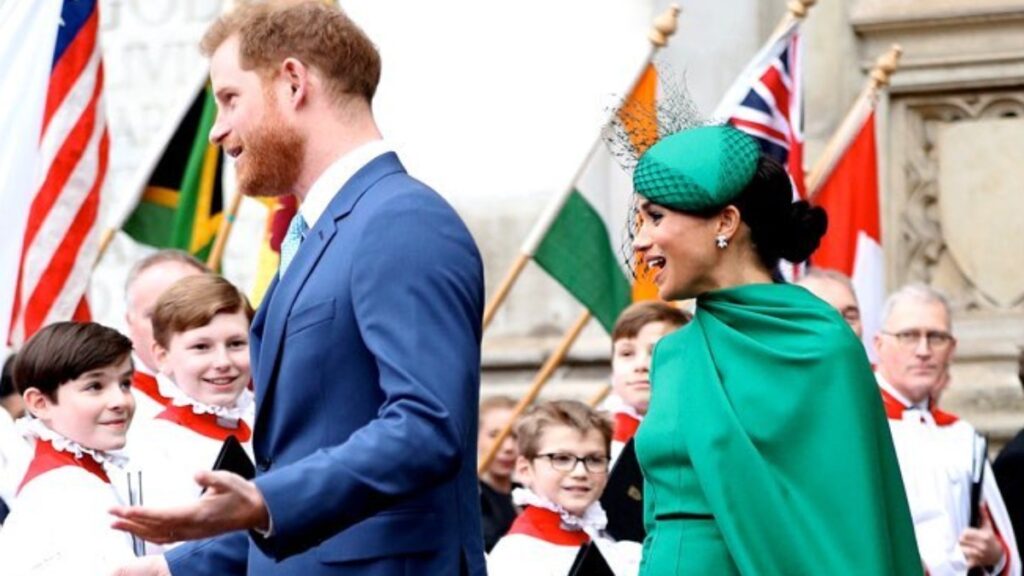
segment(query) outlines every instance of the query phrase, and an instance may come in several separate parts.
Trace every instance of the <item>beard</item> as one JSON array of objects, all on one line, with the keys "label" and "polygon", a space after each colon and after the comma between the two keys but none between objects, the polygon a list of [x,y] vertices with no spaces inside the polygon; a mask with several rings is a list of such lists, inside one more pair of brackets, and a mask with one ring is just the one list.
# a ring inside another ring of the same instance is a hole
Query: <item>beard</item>
[{"label": "beard", "polygon": [[270,112],[268,117],[243,143],[243,161],[237,170],[238,188],[242,194],[252,197],[277,197],[293,192],[298,181],[306,146],[306,140],[298,129],[285,124],[276,112]]}]

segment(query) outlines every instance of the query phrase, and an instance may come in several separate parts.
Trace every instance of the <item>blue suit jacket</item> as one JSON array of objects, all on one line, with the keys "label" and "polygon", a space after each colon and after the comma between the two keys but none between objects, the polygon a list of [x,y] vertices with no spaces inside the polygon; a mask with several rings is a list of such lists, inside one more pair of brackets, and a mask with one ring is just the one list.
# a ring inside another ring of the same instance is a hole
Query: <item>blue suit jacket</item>
[{"label": "blue suit jacket", "polygon": [[257,411],[253,446],[258,470],[255,482],[267,502],[274,528],[270,538],[240,532],[179,547],[166,554],[174,575],[432,575],[485,574],[475,467],[483,280],[481,259],[471,236],[451,207],[434,191],[410,177],[392,152],[374,159],[343,186],[307,235],[283,279],[271,286],[252,325],[251,346]]}]

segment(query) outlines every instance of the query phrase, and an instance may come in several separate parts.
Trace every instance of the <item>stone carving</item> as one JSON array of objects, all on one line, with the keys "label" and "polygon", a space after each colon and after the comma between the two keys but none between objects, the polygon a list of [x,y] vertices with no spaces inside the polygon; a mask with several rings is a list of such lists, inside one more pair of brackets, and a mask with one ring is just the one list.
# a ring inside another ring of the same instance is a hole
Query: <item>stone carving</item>
[{"label": "stone carving", "polygon": [[1024,209],[1022,159],[1017,151],[1024,136],[1024,93],[1017,91],[990,91],[900,98],[897,103],[903,122],[901,164],[893,167],[903,178],[902,196],[895,199],[898,216],[890,220],[896,230],[888,234],[896,243],[896,273],[891,286],[921,280],[949,293],[957,310],[1024,310],[1024,269],[1012,264],[1020,261],[1024,252],[1024,238],[1017,232]]}]

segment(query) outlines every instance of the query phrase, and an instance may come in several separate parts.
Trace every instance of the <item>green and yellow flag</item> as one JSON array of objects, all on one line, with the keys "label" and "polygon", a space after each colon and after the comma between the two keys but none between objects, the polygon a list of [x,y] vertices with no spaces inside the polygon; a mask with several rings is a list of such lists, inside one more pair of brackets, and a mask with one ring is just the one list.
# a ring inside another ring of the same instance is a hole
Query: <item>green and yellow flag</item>
[{"label": "green and yellow flag", "polygon": [[200,89],[173,135],[168,142],[145,187],[139,203],[124,224],[123,230],[137,242],[160,248],[176,248],[190,253],[203,260],[207,258],[214,242],[223,214],[221,167],[223,163],[223,150],[208,142],[208,135],[216,114],[215,102],[209,84]]}]

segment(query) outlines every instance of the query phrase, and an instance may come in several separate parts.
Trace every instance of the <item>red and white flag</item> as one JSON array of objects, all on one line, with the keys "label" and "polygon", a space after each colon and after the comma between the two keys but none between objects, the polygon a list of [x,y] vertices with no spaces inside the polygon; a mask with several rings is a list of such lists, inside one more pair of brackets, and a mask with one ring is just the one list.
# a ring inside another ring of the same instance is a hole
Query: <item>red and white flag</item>
[{"label": "red and white flag", "polygon": [[837,270],[851,277],[860,304],[865,346],[873,357],[872,340],[880,327],[881,311],[885,296],[884,265],[881,241],[879,186],[874,111],[868,104],[857,111],[859,123],[854,124],[856,131],[845,150],[826,174],[815,196],[815,203],[826,210],[829,222],[828,230],[811,261],[812,266]]},{"label": "red and white flag", "polygon": [[[55,321],[90,318],[85,296],[92,267],[98,251],[98,212],[108,164],[109,140],[103,107],[103,69],[99,46],[99,8],[96,0],[41,0],[8,3],[0,9],[5,20],[0,55],[28,74],[30,83],[18,90],[19,106],[0,108],[4,115],[32,113],[28,118],[0,120],[0,125],[18,125],[19,132],[8,135],[4,155],[21,146],[23,167],[0,172],[4,205],[13,207],[20,220],[5,219],[4,236],[17,235],[7,246],[20,246],[15,267],[3,270],[16,279],[12,301],[7,341],[17,347],[40,328]],[[5,92],[16,78],[4,73],[0,83]]]}]

